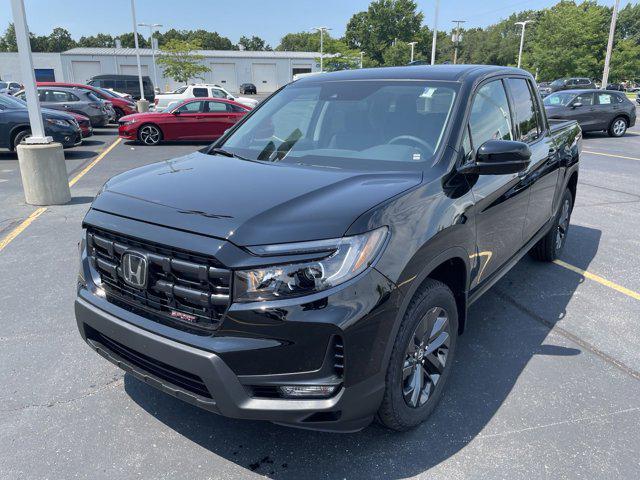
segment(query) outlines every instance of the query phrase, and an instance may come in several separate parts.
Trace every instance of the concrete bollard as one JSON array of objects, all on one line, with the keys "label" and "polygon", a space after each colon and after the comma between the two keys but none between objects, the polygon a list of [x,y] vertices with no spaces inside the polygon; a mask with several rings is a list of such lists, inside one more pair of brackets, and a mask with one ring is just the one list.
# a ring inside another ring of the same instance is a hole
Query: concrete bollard
[{"label": "concrete bollard", "polygon": [[50,143],[48,144],[21,144],[17,146],[19,165],[26,202],[33,205],[51,205],[68,203],[71,198],[63,149],[61,143]]},{"label": "concrete bollard", "polygon": [[138,112],[141,113],[150,111],[149,110],[149,101],[140,99],[136,103]]}]

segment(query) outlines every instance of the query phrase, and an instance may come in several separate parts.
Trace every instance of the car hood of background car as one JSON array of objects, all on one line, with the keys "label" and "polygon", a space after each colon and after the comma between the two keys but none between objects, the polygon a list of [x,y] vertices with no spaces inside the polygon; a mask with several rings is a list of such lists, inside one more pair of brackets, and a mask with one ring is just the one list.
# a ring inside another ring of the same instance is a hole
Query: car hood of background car
[{"label": "car hood of background car", "polygon": [[185,157],[144,166],[119,175],[108,181],[92,205],[93,209],[137,220],[218,238],[227,239],[240,246],[291,242],[341,237],[360,215],[376,205],[419,184],[422,178],[422,172],[368,172],[299,165],[253,162],[217,155],[209,155],[196,152]]}]

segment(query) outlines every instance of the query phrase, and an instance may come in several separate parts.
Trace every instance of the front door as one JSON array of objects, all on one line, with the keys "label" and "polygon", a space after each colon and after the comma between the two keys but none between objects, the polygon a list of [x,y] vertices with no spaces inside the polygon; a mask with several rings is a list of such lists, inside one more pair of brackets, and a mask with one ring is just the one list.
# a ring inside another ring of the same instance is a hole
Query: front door
[{"label": "front door", "polygon": [[568,108],[572,109],[569,117],[577,121],[583,130],[592,130],[597,128],[598,118],[597,112],[594,103],[594,94],[590,92],[586,92],[578,95],[573,99]]},{"label": "front door", "polygon": [[163,126],[163,131],[166,140],[197,140],[203,138],[206,133],[206,129],[201,119],[203,110],[204,102],[199,100],[184,103],[174,110],[171,118],[167,119]]},{"label": "front door", "polygon": [[[524,185],[519,174],[505,174],[503,175],[481,175],[470,178],[475,204],[473,208],[477,231],[476,248],[471,260],[472,270],[471,289],[484,281],[515,254],[522,245],[525,216],[529,199],[529,192]],[[502,80],[494,80],[482,85],[477,91],[474,96],[467,134],[464,142],[469,150],[468,160],[473,161],[478,148],[487,141],[493,139],[514,140],[514,134],[509,104]]]}]

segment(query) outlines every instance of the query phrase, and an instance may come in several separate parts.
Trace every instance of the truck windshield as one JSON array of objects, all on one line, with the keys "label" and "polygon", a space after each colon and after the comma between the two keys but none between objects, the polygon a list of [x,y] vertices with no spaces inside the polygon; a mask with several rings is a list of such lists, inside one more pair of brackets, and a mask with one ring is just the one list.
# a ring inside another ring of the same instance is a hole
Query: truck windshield
[{"label": "truck windshield", "polygon": [[544,98],[543,102],[545,106],[566,106],[570,104],[572,100],[576,97],[576,93],[559,92],[550,95]]},{"label": "truck windshield", "polygon": [[378,163],[395,162],[396,166],[426,162],[433,156],[441,141],[458,89],[458,83],[419,81],[324,81],[289,85],[264,104],[239,127],[220,147],[229,153],[251,160],[326,165],[349,167],[374,161]]}]

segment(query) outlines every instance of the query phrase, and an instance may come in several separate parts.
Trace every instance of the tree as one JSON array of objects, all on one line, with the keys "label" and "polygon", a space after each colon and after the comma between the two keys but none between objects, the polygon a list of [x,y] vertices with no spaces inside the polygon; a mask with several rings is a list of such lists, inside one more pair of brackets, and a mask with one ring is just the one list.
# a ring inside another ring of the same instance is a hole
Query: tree
[{"label": "tree", "polygon": [[17,51],[17,45],[15,29],[14,24],[10,23],[5,31],[4,35],[0,39],[0,51],[7,52],[13,52]]},{"label": "tree", "polygon": [[202,29],[196,30],[181,30],[171,29],[164,33],[156,33],[155,35],[158,40],[160,48],[172,40],[180,40],[199,44],[201,49],[208,50],[231,50],[235,49],[230,39],[220,35],[216,32],[210,32]]},{"label": "tree", "polygon": [[610,81],[617,82],[628,80],[633,80],[640,79],[640,46],[634,38],[629,38],[617,42],[612,54],[610,69]]},{"label": "tree", "polygon": [[98,34],[91,36],[86,37],[84,36],[79,39],[77,46],[80,47],[106,48],[115,46],[115,40],[113,36],[109,34],[98,33]]},{"label": "tree", "polygon": [[254,51],[270,51],[272,50],[271,46],[267,44],[265,40],[257,36],[253,36],[249,38],[245,36],[242,36],[237,44],[242,46],[245,50]]},{"label": "tree", "polygon": [[55,27],[52,32],[46,39],[47,47],[46,51],[51,52],[62,52],[76,47],[76,43],[71,36],[69,32],[65,29],[60,27]]},{"label": "tree", "polygon": [[345,36],[346,41],[349,47],[359,51],[365,51],[368,56],[379,63],[384,63],[383,52],[396,42],[409,42],[418,34],[424,17],[422,13],[416,11],[418,5],[412,0],[376,0],[370,4],[367,11],[356,13],[350,20],[347,25]]},{"label": "tree", "polygon": [[[124,33],[115,38],[117,38],[121,41],[122,47],[127,48],[135,48],[134,35],[132,31],[128,33]],[[150,48],[150,45],[147,39],[146,39],[138,32],[138,42],[139,48]]]},{"label": "tree", "polygon": [[407,65],[410,60],[410,47],[407,43],[403,42],[399,42],[386,49],[383,53],[383,60],[385,66],[398,66]]},{"label": "tree", "polygon": [[[319,51],[319,44],[320,42],[318,33],[308,32],[299,32],[297,33],[290,33],[283,36],[279,44],[275,49],[279,51],[303,51],[310,52]],[[325,39],[330,37],[327,32],[325,34]]]},{"label": "tree", "polygon": [[195,54],[192,52],[201,48],[199,43],[175,39],[170,41],[162,47],[158,63],[164,67],[164,74],[178,82],[188,83],[190,79],[198,78],[203,79],[200,75],[211,70],[200,62],[204,59],[204,56]]}]

